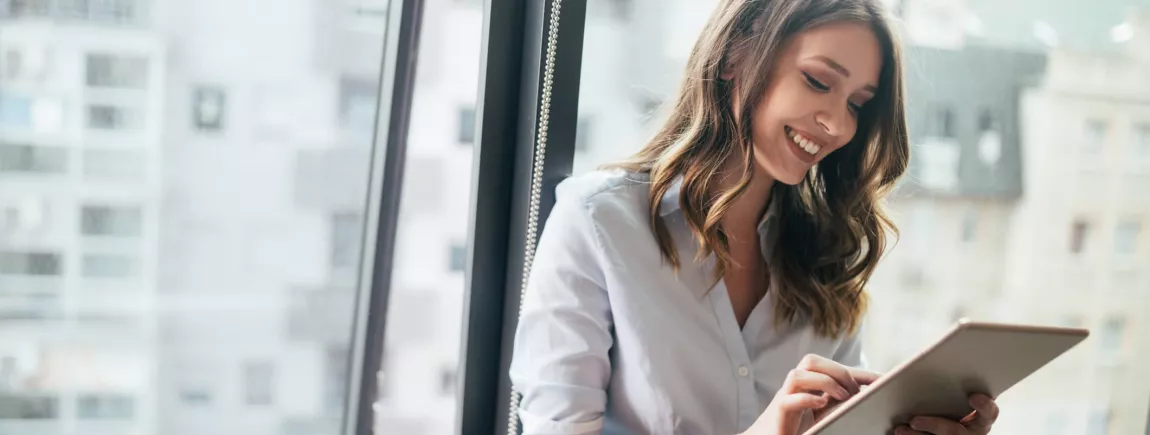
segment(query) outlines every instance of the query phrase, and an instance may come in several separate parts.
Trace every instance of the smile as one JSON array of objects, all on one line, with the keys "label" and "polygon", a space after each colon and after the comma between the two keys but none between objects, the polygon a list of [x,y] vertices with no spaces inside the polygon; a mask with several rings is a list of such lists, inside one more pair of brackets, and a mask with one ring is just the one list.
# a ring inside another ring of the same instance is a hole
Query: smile
[{"label": "smile", "polygon": [[786,126],[784,127],[786,134],[791,141],[804,151],[811,155],[817,155],[824,145],[812,139],[806,137]]}]

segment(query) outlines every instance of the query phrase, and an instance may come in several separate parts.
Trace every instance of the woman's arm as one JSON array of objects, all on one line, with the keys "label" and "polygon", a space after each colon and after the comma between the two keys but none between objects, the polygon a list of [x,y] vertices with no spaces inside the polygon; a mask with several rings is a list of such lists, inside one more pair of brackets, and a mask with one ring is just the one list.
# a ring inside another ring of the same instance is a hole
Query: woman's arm
[{"label": "woman's arm", "polygon": [[513,384],[522,394],[519,414],[525,434],[598,434],[602,429],[611,364],[607,353],[612,345],[612,318],[600,262],[602,256],[592,218],[583,198],[570,192],[566,194],[561,184],[556,203],[545,226],[536,253],[515,338],[510,374]]}]

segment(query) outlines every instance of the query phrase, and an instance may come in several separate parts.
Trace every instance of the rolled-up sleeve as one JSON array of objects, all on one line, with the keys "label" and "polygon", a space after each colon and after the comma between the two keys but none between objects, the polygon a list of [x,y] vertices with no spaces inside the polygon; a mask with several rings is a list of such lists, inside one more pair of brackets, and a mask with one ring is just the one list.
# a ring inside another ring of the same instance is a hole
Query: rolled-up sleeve
[{"label": "rolled-up sleeve", "polygon": [[565,192],[561,184],[556,202],[539,241],[515,338],[510,374],[513,384],[522,394],[519,413],[525,435],[546,434],[598,434],[602,430],[611,365],[608,353],[612,345],[612,319],[602,266],[602,256],[590,210],[580,196]]}]

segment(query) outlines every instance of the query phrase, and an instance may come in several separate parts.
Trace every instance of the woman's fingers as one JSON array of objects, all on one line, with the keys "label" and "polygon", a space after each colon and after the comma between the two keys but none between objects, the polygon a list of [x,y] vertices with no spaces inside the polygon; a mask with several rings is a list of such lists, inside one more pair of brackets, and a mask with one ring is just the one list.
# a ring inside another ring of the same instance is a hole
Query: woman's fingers
[{"label": "woman's fingers", "polygon": [[970,426],[977,428],[990,428],[998,418],[999,413],[999,409],[994,400],[988,396],[981,394],[976,394],[971,396],[969,403],[975,410],[975,415],[972,421],[969,422]]},{"label": "woman's fingers", "polygon": [[929,434],[911,429],[910,427],[903,425],[899,425],[894,430],[894,435],[929,435]]},{"label": "woman's fingers", "polygon": [[[840,385],[845,388],[850,395],[857,394],[860,390],[860,384],[854,377],[849,368],[834,361],[818,355],[812,354],[807,354],[800,362],[797,369],[813,372],[821,373],[831,377]],[[860,370],[858,374],[865,377],[870,376]]]},{"label": "woman's fingers", "polygon": [[877,381],[882,374],[862,369],[852,367],[848,367],[848,370],[853,379],[862,386],[871,384]]},{"label": "woman's fingers", "polygon": [[788,375],[783,387],[784,391],[788,393],[795,393],[813,391],[825,392],[828,396],[841,401],[846,400],[852,395],[833,378],[829,375],[817,372],[797,369],[793,369]]},{"label": "woman's fingers", "polygon": [[799,393],[786,394],[781,397],[776,397],[775,400],[779,402],[780,409],[785,412],[792,413],[809,409],[819,409],[824,407],[830,402],[826,396],[817,395],[812,393],[801,392]]},{"label": "woman's fingers", "polygon": [[910,428],[922,432],[935,435],[963,435],[968,433],[965,426],[957,422],[939,417],[920,416],[912,418],[909,424]]}]

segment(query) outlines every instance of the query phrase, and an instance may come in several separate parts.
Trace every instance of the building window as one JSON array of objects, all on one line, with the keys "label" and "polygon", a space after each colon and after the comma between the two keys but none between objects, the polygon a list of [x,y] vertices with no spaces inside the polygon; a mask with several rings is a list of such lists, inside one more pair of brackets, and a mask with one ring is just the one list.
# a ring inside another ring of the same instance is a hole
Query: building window
[{"label": "building window", "polygon": [[454,244],[450,247],[449,256],[449,266],[451,271],[456,272],[461,272],[465,270],[467,252],[466,250],[466,246],[459,244]]},{"label": "building window", "polygon": [[0,94],[0,126],[19,127],[30,127],[32,124],[32,99],[18,96]]},{"label": "building window", "polygon": [[1089,229],[1088,224],[1083,221],[1075,221],[1072,225],[1070,245],[1070,253],[1081,253],[1085,250]]},{"label": "building window", "polygon": [[971,242],[976,238],[977,232],[979,214],[978,213],[978,209],[972,207],[966,211],[963,217],[961,231],[961,241],[966,242]]},{"label": "building window", "polygon": [[222,130],[224,124],[224,120],[226,104],[226,97],[223,89],[212,87],[197,87],[194,92],[193,101],[193,124],[197,130],[208,132],[214,132]]},{"label": "building window", "polygon": [[3,56],[0,60],[0,78],[7,80],[16,80],[21,76],[21,72],[23,68],[23,57],[20,51],[14,49],[10,49],[5,51]]},{"label": "building window", "polygon": [[1103,147],[1107,137],[1107,131],[1108,127],[1106,122],[1102,120],[1093,119],[1086,121],[1084,129],[1084,142],[1083,146],[1086,151],[1091,152],[1099,152]]},{"label": "building window", "polygon": [[1090,413],[1088,425],[1087,435],[1105,435],[1109,434],[1110,419],[1109,410],[1095,410]]},{"label": "building window", "polygon": [[337,213],[331,216],[331,240],[330,263],[332,268],[353,268],[358,266],[361,244],[360,236],[362,231],[362,219],[359,213]]},{"label": "building window", "polygon": [[1134,148],[1139,155],[1146,156],[1150,156],[1150,122],[1146,123],[1137,124],[1134,128],[1133,139]]},{"label": "building window", "polygon": [[143,178],[145,169],[144,154],[141,150],[93,149],[84,149],[82,156],[82,173],[85,178],[109,180],[138,180]]},{"label": "building window", "polygon": [[134,207],[90,206],[84,206],[81,211],[81,233],[88,236],[102,236],[133,237],[141,235],[142,219],[142,212],[140,208]]},{"label": "building window", "polygon": [[933,119],[931,120],[930,127],[931,135],[936,137],[947,138],[956,138],[956,122],[953,109],[950,106],[944,105],[937,107],[932,115]]},{"label": "building window", "polygon": [[1137,249],[1141,225],[1139,221],[1133,220],[1125,220],[1118,223],[1115,234],[1115,252],[1119,254],[1133,254]]},{"label": "building window", "polygon": [[66,172],[67,156],[67,150],[62,147],[0,144],[0,173],[62,173]]},{"label": "building window", "polygon": [[1100,353],[1104,360],[1114,360],[1121,352],[1123,347],[1126,322],[1123,318],[1115,317],[1106,321],[1099,339],[1099,345]]},{"label": "building window", "polygon": [[146,87],[148,67],[147,59],[140,57],[117,56],[104,54],[88,54],[86,60],[86,82],[88,86],[97,87],[140,89]]},{"label": "building window", "polygon": [[270,362],[262,361],[246,363],[243,369],[245,390],[245,400],[248,406],[263,406],[272,404],[275,373],[275,366]]},{"label": "building window", "polygon": [[127,278],[135,276],[138,272],[139,267],[137,259],[133,257],[124,255],[102,254],[84,254],[82,261],[82,272],[83,276],[93,278]]},{"label": "building window", "polygon": [[575,151],[583,151],[587,150],[593,134],[593,121],[588,117],[581,117],[578,121],[575,142]]},{"label": "building window", "polygon": [[62,256],[57,253],[35,252],[22,252],[0,251],[0,274],[7,275],[55,276],[62,274]]},{"label": "building window", "polygon": [[362,80],[346,77],[341,77],[340,84],[340,116],[342,124],[347,128],[355,132],[370,135],[374,127],[378,94],[378,84],[374,81]]},{"label": "building window", "polygon": [[474,107],[464,107],[459,109],[458,130],[458,142],[462,144],[472,144],[475,139],[475,117],[476,115]]},{"label": "building window", "polygon": [[0,420],[30,420],[53,419],[58,418],[59,406],[59,399],[53,396],[0,393]]},{"label": "building window", "polygon": [[129,420],[133,418],[135,401],[131,396],[123,395],[93,394],[85,394],[79,396],[77,400],[77,418],[87,419]]},{"label": "building window", "polygon": [[88,127],[92,129],[105,130],[121,130],[135,127],[134,114],[132,110],[126,108],[107,105],[92,105],[88,107]]},{"label": "building window", "polygon": [[186,388],[179,393],[179,397],[182,402],[187,405],[198,406],[206,406],[211,404],[212,400],[212,396],[210,392],[205,389],[199,388]]},{"label": "building window", "polygon": [[456,370],[452,367],[445,367],[440,369],[440,396],[449,396],[453,395],[456,389],[456,378],[457,380]]}]

